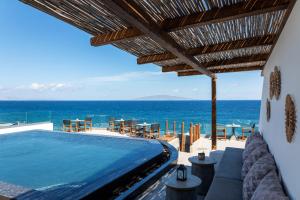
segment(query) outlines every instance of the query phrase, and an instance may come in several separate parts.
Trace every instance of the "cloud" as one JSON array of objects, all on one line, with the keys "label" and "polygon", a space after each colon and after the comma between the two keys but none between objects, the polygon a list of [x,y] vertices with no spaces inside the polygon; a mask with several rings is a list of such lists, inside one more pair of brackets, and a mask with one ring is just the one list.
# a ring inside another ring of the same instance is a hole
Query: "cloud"
[{"label": "cloud", "polygon": [[14,89],[21,90],[25,90],[42,91],[56,91],[73,87],[69,84],[61,83],[39,83],[35,82],[28,85],[24,85],[18,86]]},{"label": "cloud", "polygon": [[160,72],[156,72],[144,71],[142,72],[132,72],[120,74],[119,75],[105,76],[92,77],[87,79],[90,82],[118,82],[129,81],[135,79],[141,79],[156,76],[162,75],[161,74]]},{"label": "cloud", "polygon": [[47,84],[37,83],[33,83],[28,87],[32,90],[37,90],[41,91],[48,90],[55,91],[67,88],[69,87],[69,85],[62,83],[53,83]]},{"label": "cloud", "polygon": [[197,88],[193,88],[192,91],[196,92],[196,91],[200,90]]}]

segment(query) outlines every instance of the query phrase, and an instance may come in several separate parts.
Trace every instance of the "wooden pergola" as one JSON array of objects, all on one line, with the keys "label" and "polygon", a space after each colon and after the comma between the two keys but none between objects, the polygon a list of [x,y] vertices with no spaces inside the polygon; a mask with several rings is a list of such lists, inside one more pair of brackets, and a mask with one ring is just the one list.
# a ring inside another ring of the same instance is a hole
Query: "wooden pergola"
[{"label": "wooden pergola", "polygon": [[162,72],[175,72],[180,76],[205,75],[211,77],[212,83],[212,149],[216,149],[216,73],[262,70],[270,55],[293,7],[296,0],[20,0],[23,2],[64,21],[90,34],[91,38],[90,42],[92,46],[99,46],[111,44],[136,56],[138,64],[153,63],[162,67]]}]

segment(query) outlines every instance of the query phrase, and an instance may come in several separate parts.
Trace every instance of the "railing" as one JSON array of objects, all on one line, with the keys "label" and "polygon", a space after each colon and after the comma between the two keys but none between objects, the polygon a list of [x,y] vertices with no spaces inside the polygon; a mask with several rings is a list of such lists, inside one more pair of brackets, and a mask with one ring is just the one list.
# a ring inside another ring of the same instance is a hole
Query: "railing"
[{"label": "railing", "polygon": [[[136,120],[140,123],[156,123],[160,124],[160,129],[161,135],[170,134],[181,134],[182,131],[187,135],[189,135],[190,129],[190,122],[194,125],[200,124],[199,131],[202,134],[207,135],[211,135],[211,122],[206,118],[187,116],[185,120],[170,116],[169,118],[149,115],[148,116],[146,112],[143,117],[130,115],[117,115],[113,116],[99,113],[97,114],[87,111],[75,112],[71,112],[65,111],[61,112],[55,111],[56,112],[46,111],[34,111],[32,112],[22,112],[0,113],[0,125],[5,123],[10,124],[25,124],[43,122],[52,122],[54,125],[54,130],[62,130],[62,121],[65,119],[83,119],[88,116],[92,118],[94,128],[107,128],[109,125],[109,118],[114,117],[115,119]],[[241,128],[236,128],[236,135],[242,135],[242,127],[250,127],[250,121],[244,121],[246,122],[236,120],[232,121],[222,121],[223,125],[233,123],[241,125]],[[227,133],[231,133],[231,128],[226,128]],[[257,131],[257,126],[254,130]],[[163,114],[166,116],[167,114]]]},{"label": "railing", "polygon": [[35,111],[31,112],[16,112],[4,113],[0,113],[0,126],[2,127],[16,125],[21,125],[37,123],[44,122],[51,122],[52,117],[52,113],[49,111]]}]

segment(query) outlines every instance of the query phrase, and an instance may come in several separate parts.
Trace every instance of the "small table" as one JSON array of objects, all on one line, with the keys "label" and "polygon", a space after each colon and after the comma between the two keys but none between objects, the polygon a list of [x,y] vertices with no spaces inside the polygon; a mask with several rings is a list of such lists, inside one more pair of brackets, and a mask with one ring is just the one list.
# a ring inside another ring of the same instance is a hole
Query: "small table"
[{"label": "small table", "polygon": [[205,196],[206,195],[211,184],[214,176],[215,171],[214,170],[214,164],[216,164],[216,161],[213,159],[206,156],[205,159],[206,160],[199,160],[197,156],[193,156],[188,159],[192,164],[192,174],[198,177],[202,180],[202,183],[198,189],[198,193]]},{"label": "small table", "polygon": [[176,172],[174,172],[166,182],[165,184],[166,186],[166,200],[196,200],[197,198],[197,188],[199,187],[201,183],[201,179],[193,175],[189,174],[188,173],[187,180],[185,181],[178,181],[176,176]]},{"label": "small table", "polygon": [[242,127],[241,126],[241,125],[236,124],[232,123],[234,124],[227,124],[226,127],[231,128],[232,128],[232,136],[236,137],[235,133],[235,129],[238,128]]}]

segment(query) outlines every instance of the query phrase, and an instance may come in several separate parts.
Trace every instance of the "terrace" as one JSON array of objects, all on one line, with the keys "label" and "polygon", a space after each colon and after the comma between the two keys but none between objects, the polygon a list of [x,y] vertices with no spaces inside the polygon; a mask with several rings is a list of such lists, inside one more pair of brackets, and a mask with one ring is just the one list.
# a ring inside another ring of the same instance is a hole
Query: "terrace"
[{"label": "terrace", "polygon": [[[209,148],[209,153],[213,156],[214,152],[223,151],[224,155],[231,154],[232,157],[239,156],[243,150],[239,149],[239,155],[224,148],[230,146],[224,141],[217,141],[217,134],[220,130],[217,125],[216,91],[217,73],[226,73],[258,70],[267,71],[266,67],[280,37],[282,31],[296,2],[295,0],[280,0],[276,1],[260,0],[245,0],[233,1],[229,0],[213,1],[209,0],[197,1],[171,1],[167,3],[163,0],[155,1],[103,0],[99,1],[89,0],[70,1],[54,0],[20,0],[23,2],[72,25],[90,34],[91,36],[90,45],[97,46],[111,44],[136,56],[138,64],[153,63],[161,67],[162,72],[175,72],[179,77],[184,76],[206,75],[211,78],[211,97],[212,107],[211,140],[204,140],[196,127],[190,126],[189,139],[182,136],[186,133],[182,130],[180,147],[182,151],[185,147],[183,142],[189,140],[190,149],[204,147]],[[284,174],[284,185],[292,198],[298,197],[295,187],[292,186],[293,180],[285,170],[290,167],[284,164],[269,136],[263,137],[271,147],[272,152],[279,162],[280,169]],[[163,185],[157,189],[154,184],[148,191],[137,198],[144,199],[158,199],[156,191],[165,189]],[[216,178],[212,184],[209,195],[198,195],[198,198],[213,199],[220,194],[216,188]],[[239,185],[238,199],[242,198],[241,186],[243,182],[239,173],[238,182],[234,181],[230,182]],[[222,156],[219,166],[223,168],[224,161],[226,156]],[[187,164],[187,158],[190,154],[178,162]],[[260,131],[267,127],[263,121],[260,122],[264,125]],[[160,184],[168,174],[156,183]],[[233,145],[243,147],[244,143]],[[236,162],[231,159],[231,164]],[[270,130],[266,128],[269,135]],[[229,188],[227,192],[233,189]]]}]

